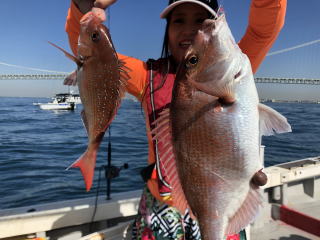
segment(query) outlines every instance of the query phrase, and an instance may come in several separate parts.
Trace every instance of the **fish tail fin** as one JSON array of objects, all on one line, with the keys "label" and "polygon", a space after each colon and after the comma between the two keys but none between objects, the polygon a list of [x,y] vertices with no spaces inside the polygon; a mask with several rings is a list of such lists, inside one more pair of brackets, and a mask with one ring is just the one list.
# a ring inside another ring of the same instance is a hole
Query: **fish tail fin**
[{"label": "fish tail fin", "polygon": [[85,182],[86,190],[87,191],[89,191],[92,185],[93,180],[94,172],[96,161],[97,151],[90,151],[88,150],[78,158],[72,165],[67,168],[67,170],[71,168],[80,168],[80,170],[83,176]]},{"label": "fish tail fin", "polygon": [[248,193],[246,198],[239,209],[235,214],[234,216],[229,219],[229,223],[226,229],[225,235],[229,235],[237,233],[238,233],[254,220],[258,211],[261,206],[263,201],[263,197],[260,191],[262,191],[260,189],[255,187],[251,186]]}]

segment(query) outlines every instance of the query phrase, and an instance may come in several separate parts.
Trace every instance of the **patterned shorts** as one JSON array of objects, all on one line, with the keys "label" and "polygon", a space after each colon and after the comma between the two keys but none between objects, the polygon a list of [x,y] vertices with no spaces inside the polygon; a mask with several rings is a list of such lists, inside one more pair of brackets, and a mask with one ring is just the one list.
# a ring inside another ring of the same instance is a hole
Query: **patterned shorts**
[{"label": "patterned shorts", "polygon": [[[201,240],[200,232],[199,227],[197,221],[193,220],[187,211],[183,217],[180,212],[173,207],[159,201],[150,193],[147,187],[145,187],[140,201],[140,207],[139,205],[138,215],[133,224],[132,231],[132,240],[181,240],[185,239],[192,240]],[[238,234],[233,238],[229,236],[228,240],[246,240],[244,231],[242,231],[239,236]]]}]

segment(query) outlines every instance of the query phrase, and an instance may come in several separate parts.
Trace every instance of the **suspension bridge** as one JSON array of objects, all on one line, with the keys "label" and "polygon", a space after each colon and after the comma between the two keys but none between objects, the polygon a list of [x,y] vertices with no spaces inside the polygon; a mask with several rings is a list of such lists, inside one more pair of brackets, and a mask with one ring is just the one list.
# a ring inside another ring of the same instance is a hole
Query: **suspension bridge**
[{"label": "suspension bridge", "polygon": [[66,78],[68,74],[0,74],[0,80],[59,80],[64,79]]},{"label": "suspension bridge", "polygon": [[[61,80],[65,79],[68,75],[69,74],[0,74],[0,80]],[[295,84],[314,85],[320,85],[320,79],[310,79],[288,78],[283,78],[263,77],[256,77],[255,80],[256,83],[263,83],[284,84]]]},{"label": "suspension bridge", "polygon": [[[29,70],[36,71],[36,74],[0,74],[0,80],[62,80],[66,78],[70,73],[42,69],[23,66],[16,65],[8,63],[2,62],[0,60],[0,66],[2,65],[12,67]],[[291,84],[316,85],[320,85],[320,71],[319,74],[319,78],[315,78],[289,77],[263,77],[255,76],[255,83],[283,84]],[[269,53],[267,56],[272,56],[285,53],[287,52],[291,52],[295,50],[320,43],[320,39],[319,39],[301,44]],[[301,61],[300,59],[296,61]]]}]

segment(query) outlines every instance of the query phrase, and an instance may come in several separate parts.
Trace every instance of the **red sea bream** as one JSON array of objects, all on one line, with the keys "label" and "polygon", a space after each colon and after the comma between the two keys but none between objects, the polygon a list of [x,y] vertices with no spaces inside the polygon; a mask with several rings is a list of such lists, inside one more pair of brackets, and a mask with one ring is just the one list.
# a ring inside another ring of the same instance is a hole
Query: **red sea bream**
[{"label": "red sea bream", "polygon": [[[251,180],[255,173],[263,167],[260,158],[260,141],[262,135],[271,135],[275,133],[290,132],[291,128],[285,117],[274,110],[260,103],[258,96],[250,63],[248,57],[243,53],[235,42],[227,23],[224,14],[215,19],[205,20],[202,27],[198,32],[192,45],[187,51],[186,56],[178,70],[172,95],[172,101],[170,107],[156,123],[159,127],[154,130],[158,142],[170,142],[170,144],[160,144],[160,157],[172,188],[172,204],[184,213],[187,207],[199,223],[202,240],[218,240],[225,239],[225,235],[237,233],[251,222],[257,213],[262,201],[259,188],[252,185]],[[167,120],[170,124],[164,127]]]},{"label": "red sea bream", "polygon": [[118,58],[115,50],[108,29],[102,23],[99,17],[94,12],[90,12],[82,17],[80,24],[81,25],[78,43],[78,56],[75,57],[61,49],[67,56],[77,63],[78,69],[66,79],[65,84],[71,85],[77,83],[79,90],[81,100],[83,105],[82,118],[84,124],[88,135],[88,145],[85,153],[70,167],[79,167],[84,178],[87,191],[91,188],[98,149],[106,130],[115,116],[120,104],[121,99],[124,95],[126,82],[128,77],[124,69],[123,63]]}]

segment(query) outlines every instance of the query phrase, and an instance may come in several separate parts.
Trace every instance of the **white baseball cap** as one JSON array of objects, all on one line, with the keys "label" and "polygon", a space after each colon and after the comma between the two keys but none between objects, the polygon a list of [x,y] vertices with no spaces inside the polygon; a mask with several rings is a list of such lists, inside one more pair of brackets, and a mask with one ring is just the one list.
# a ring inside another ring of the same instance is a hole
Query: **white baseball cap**
[{"label": "white baseball cap", "polygon": [[217,0],[170,0],[168,6],[164,9],[160,15],[161,18],[166,18],[169,13],[177,6],[184,3],[194,3],[199,5],[203,7],[207,10],[208,10],[210,14],[211,14],[215,17],[217,17],[216,9],[218,9],[218,5]]}]

